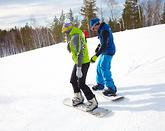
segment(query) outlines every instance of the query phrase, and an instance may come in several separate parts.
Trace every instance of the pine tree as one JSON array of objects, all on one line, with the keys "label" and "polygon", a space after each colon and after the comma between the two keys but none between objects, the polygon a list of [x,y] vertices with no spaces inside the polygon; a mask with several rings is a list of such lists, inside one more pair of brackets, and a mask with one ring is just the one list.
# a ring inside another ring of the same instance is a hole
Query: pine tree
[{"label": "pine tree", "polygon": [[141,27],[140,12],[139,9],[140,11],[140,6],[138,5],[137,0],[133,0],[132,3],[133,17],[133,28],[136,28],[134,29],[139,28]]},{"label": "pine tree", "polygon": [[17,47],[19,51],[19,53],[23,52],[23,47],[21,38],[20,34],[20,30],[18,29],[16,29],[15,32],[15,37],[14,35],[15,39],[16,42],[17,46]]},{"label": "pine tree", "polygon": [[78,29],[79,23],[78,16],[74,18],[73,13],[71,7],[70,10],[67,16],[65,16],[69,19],[70,19],[71,22],[73,26],[77,27]]},{"label": "pine tree", "polygon": [[32,27],[29,26],[27,22],[24,28],[23,37],[25,41],[26,51],[27,49],[30,50],[36,49],[35,43],[33,38],[32,35],[33,35],[32,32]]},{"label": "pine tree", "polygon": [[[55,16],[53,24],[51,28],[52,28],[53,36],[56,43],[58,43],[60,41],[60,37],[62,34],[61,35],[61,30],[62,29],[59,19]],[[61,29],[59,28],[61,27]]]},{"label": "pine tree", "polygon": [[116,32],[120,31],[120,24],[116,21],[118,20],[112,20],[110,17],[108,24],[110,27],[112,32]]},{"label": "pine tree", "polygon": [[[93,36],[95,34],[91,34],[90,25],[90,20],[94,18],[96,18],[96,13],[94,13],[98,11],[98,7],[96,5],[96,0],[84,0],[84,5],[85,6],[81,7],[80,12],[80,14],[84,16],[84,18],[82,22],[83,22],[86,20],[87,22],[87,28],[84,30],[88,30],[87,31],[89,35],[89,37]],[[84,26],[83,23],[82,24],[82,26]]]},{"label": "pine tree", "polygon": [[70,10],[67,16],[68,20],[69,18],[71,22],[74,26],[74,19],[72,9],[70,7]]},{"label": "pine tree", "polygon": [[78,28],[79,28],[80,23],[77,15],[74,19],[74,26]]},{"label": "pine tree", "polygon": [[81,22],[81,27],[80,28],[82,31],[86,30],[87,31],[88,30],[87,26],[88,27],[87,19],[85,17]]},{"label": "pine tree", "polygon": [[62,9],[61,14],[59,19],[55,16],[54,20],[51,27],[52,32],[54,41],[56,42],[54,43],[58,43],[61,42],[65,39],[63,34],[61,33],[63,24],[64,24],[65,16],[64,12],[63,11]]},{"label": "pine tree", "polygon": [[4,50],[4,38],[6,31],[7,30],[1,30],[0,28],[0,57],[4,57],[3,48]]},{"label": "pine tree", "polygon": [[125,9],[124,7],[122,16],[124,21],[125,27],[126,29],[130,29],[137,28],[141,27],[139,15],[138,5],[137,4],[137,0],[126,0],[125,5],[124,3]]},{"label": "pine tree", "polygon": [[131,29],[131,21],[132,23],[131,17],[132,13],[131,6],[131,1],[127,0],[126,0],[124,5],[125,7],[123,11],[123,15],[122,13],[123,17],[126,30],[127,29]]},{"label": "pine tree", "polygon": [[[59,29],[60,31],[60,33],[58,35],[58,39],[57,43],[62,42],[64,39],[65,41],[65,35],[61,33],[62,27],[64,23],[65,19],[66,18],[64,13],[62,9],[61,15],[59,21],[58,31]],[[57,35],[57,34],[56,33],[56,35]]]}]

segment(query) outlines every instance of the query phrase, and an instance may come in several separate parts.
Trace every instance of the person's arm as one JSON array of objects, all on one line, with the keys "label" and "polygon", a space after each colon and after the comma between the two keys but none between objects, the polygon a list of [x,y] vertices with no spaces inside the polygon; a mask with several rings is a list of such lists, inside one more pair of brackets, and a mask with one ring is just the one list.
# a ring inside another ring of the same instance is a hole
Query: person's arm
[{"label": "person's arm", "polygon": [[77,54],[77,69],[76,74],[78,78],[81,78],[83,75],[81,70],[82,68],[82,60],[83,56],[82,49],[82,44],[80,40],[79,39],[79,34],[74,34],[72,37],[72,43]]},{"label": "person's arm", "polygon": [[90,63],[95,63],[95,62],[100,54],[104,52],[104,51],[107,47],[109,35],[110,35],[109,31],[105,30],[101,32],[100,37],[101,35],[102,45],[101,46],[94,56],[92,57],[90,61],[92,62]]},{"label": "person's arm", "polygon": [[96,54],[97,58],[101,53],[103,53],[106,48],[107,48],[108,40],[110,34],[109,31],[105,30],[103,30],[100,35],[101,36],[102,44],[102,45],[99,49]]},{"label": "person's arm", "polygon": [[79,34],[74,34],[72,37],[72,43],[77,54],[77,67],[82,67],[82,60],[83,56],[82,49],[82,44],[80,40],[79,42]]}]

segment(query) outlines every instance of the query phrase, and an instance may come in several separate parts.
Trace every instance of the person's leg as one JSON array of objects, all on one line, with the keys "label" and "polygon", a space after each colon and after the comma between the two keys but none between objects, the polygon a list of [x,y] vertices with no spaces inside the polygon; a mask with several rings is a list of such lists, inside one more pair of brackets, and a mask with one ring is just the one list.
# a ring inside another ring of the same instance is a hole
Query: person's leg
[{"label": "person's leg", "polygon": [[88,100],[92,99],[94,96],[94,95],[91,90],[86,84],[86,78],[87,74],[90,64],[91,63],[85,63],[87,64],[82,64],[82,71],[83,75],[81,79],[80,77],[78,80],[78,87],[82,90],[84,94],[87,99]]},{"label": "person's leg", "polygon": [[104,88],[104,82],[101,70],[101,63],[103,58],[103,54],[102,56],[101,54],[97,65],[96,73],[97,71],[96,80],[97,84],[99,84],[103,86]]},{"label": "person's leg", "polygon": [[92,92],[90,88],[86,85],[86,78],[88,70],[90,63],[87,63],[82,65],[82,69],[83,77],[78,79],[78,83],[79,87],[83,92],[87,100],[86,110],[85,108],[86,111],[91,111],[97,108],[98,107],[98,103],[95,96]]},{"label": "person's leg", "polygon": [[106,86],[107,87],[113,89],[111,90],[115,90],[114,83],[112,76],[112,74],[110,70],[111,68],[111,63],[113,56],[107,55],[103,55],[102,59],[100,63],[101,71],[102,77],[103,75],[104,82]]},{"label": "person's leg", "polygon": [[74,92],[74,96],[72,100],[72,105],[75,106],[83,103],[84,101],[84,97],[83,97],[79,87],[78,86],[78,79],[76,75],[77,65],[75,64],[73,68],[72,74],[71,77],[70,82],[72,85]]},{"label": "person's leg", "polygon": [[80,88],[78,86],[78,81],[77,83],[78,79],[76,75],[77,65],[75,64],[73,68],[70,80],[70,82],[72,85],[74,92],[75,93],[80,92]]}]

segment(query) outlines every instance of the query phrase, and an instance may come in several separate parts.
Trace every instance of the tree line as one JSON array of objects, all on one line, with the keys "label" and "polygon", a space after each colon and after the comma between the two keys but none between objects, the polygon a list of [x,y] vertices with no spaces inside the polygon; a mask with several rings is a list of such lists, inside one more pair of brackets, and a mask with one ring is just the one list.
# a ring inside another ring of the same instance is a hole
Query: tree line
[{"label": "tree line", "polygon": [[163,24],[165,23],[165,2],[163,6],[162,0],[147,0],[143,1],[135,0],[127,0],[125,1],[121,16],[118,18],[119,7],[119,3],[117,3],[117,0],[104,0],[105,4],[109,7],[108,21],[105,21],[105,17],[108,17],[102,11],[102,7],[98,8],[96,5],[96,0],[84,0],[79,13],[82,17],[81,22],[77,15],[75,18],[71,8],[68,13],[64,15],[63,9],[59,18],[55,16],[53,21],[49,27],[37,27],[36,23],[35,18],[31,18],[32,23],[30,26],[28,23],[23,27],[19,28],[15,27],[9,30],[4,30],[0,29],[0,57],[2,57],[19,53],[43,47],[48,46],[62,42],[65,40],[65,36],[61,32],[61,31],[65,18],[69,18],[73,25],[74,26],[80,28],[83,32],[85,29],[88,33],[89,37],[97,36],[97,33],[90,30],[90,20],[94,18],[99,17],[98,14],[99,11],[101,21],[106,22],[110,25],[112,32],[115,32],[133,29],[145,27],[154,25]]}]

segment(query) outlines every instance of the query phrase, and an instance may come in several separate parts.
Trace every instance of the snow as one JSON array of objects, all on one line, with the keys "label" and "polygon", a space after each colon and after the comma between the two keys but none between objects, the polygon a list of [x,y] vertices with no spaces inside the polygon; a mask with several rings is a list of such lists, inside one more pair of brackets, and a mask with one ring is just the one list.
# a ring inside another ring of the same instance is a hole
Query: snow
[{"label": "snow", "polygon": [[[114,33],[114,40],[117,48],[117,52],[112,61],[112,72],[115,83],[118,89],[118,94],[126,96],[124,100],[119,102],[110,102],[106,99],[100,96],[96,95],[100,107],[104,107],[113,111],[103,118],[96,118],[88,114],[63,105],[62,102],[65,97],[73,97],[72,85],[69,82],[73,66],[73,62],[71,56],[66,49],[66,43],[62,43],[55,45],[3,58],[0,59],[0,131],[62,131],[102,131],[100,130],[109,131],[109,130],[116,131],[165,131],[165,50],[165,25],[158,25],[155,26],[132,30],[127,30],[122,32]],[[90,66],[87,78],[87,84],[95,84],[96,68],[97,62]],[[94,51],[100,41],[96,37],[88,39],[88,43],[89,53],[90,57],[94,55]]]}]

